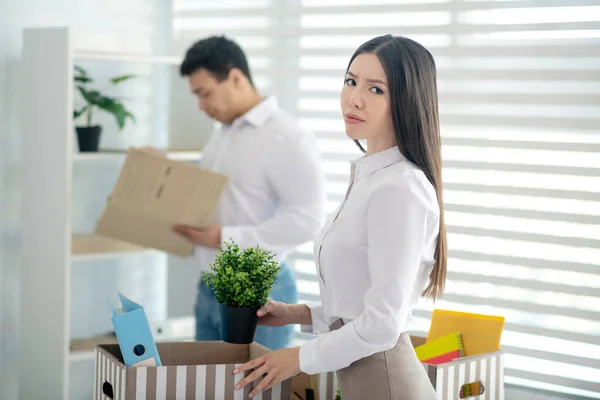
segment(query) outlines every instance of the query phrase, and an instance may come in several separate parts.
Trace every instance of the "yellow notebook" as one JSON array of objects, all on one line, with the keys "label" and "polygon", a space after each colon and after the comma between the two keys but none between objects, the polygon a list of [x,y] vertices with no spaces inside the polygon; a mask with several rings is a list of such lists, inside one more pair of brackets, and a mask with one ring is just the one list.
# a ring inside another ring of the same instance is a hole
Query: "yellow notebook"
[{"label": "yellow notebook", "polygon": [[461,332],[465,356],[470,356],[499,350],[501,337],[504,326],[504,317],[480,314],[469,313],[447,310],[433,309],[431,324],[426,341],[428,343],[455,332]]},{"label": "yellow notebook", "polygon": [[420,361],[424,361],[452,352],[457,352],[457,357],[462,357],[464,353],[461,334],[457,332],[454,332],[416,347],[415,350],[417,357]]}]

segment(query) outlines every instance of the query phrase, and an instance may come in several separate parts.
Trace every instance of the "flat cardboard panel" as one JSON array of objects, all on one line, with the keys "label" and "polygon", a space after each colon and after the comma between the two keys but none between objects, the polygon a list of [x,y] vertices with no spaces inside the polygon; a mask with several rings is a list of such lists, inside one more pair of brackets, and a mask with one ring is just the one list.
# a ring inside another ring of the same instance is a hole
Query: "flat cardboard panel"
[{"label": "flat cardboard panel", "polygon": [[108,202],[96,226],[96,233],[142,246],[162,250],[172,254],[184,257],[189,255],[193,250],[193,245],[173,231],[173,225],[180,224],[203,227],[209,223],[221,194],[227,182],[227,177],[221,174],[199,168],[184,162],[175,161],[162,156],[135,149],[129,149],[119,177]]},{"label": "flat cardboard panel", "polygon": [[[164,347],[169,347],[171,352],[172,358],[168,365],[206,365],[215,364],[244,363],[249,360],[249,346],[244,344],[232,344],[216,341],[205,341],[203,342],[182,342],[172,343],[161,345]],[[162,354],[161,346],[158,354]]]}]

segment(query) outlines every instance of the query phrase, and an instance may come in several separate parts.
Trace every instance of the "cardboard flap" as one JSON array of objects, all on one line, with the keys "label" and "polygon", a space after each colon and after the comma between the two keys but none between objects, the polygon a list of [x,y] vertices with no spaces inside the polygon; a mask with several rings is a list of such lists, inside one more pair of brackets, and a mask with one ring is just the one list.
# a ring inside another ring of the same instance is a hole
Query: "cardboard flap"
[{"label": "cardboard flap", "polygon": [[173,230],[174,223],[150,217],[145,213],[118,206],[107,206],[96,226],[95,233],[101,235],[128,242],[137,244],[141,246],[165,251],[172,254],[184,257],[189,255],[193,252],[194,245]]},{"label": "cardboard flap", "polygon": [[120,175],[112,194],[109,203],[134,210],[139,210],[156,218],[177,223],[188,224],[196,226],[204,226],[208,221],[208,214],[212,211],[227,180],[226,176],[167,158],[132,148],[128,150],[126,159]]},{"label": "cardboard flap", "polygon": [[270,352],[271,350],[257,343],[253,343],[249,345],[250,356],[249,354],[251,360],[258,358]]},{"label": "cardboard flap", "polygon": [[173,231],[173,225],[180,224],[201,227],[208,225],[216,207],[219,198],[227,182],[227,176],[182,162],[171,160],[165,157],[132,148],[128,150],[126,158],[118,179],[102,215],[97,224],[96,233],[143,246],[154,248],[178,255],[188,256],[192,247],[181,237]]},{"label": "cardboard flap", "polygon": [[[162,343],[158,343],[158,350],[164,365],[174,366],[177,365],[202,365],[243,363],[249,361],[249,354],[248,345],[240,344],[233,344],[217,341],[203,341],[201,342],[184,342]],[[169,360],[163,359],[163,352],[169,352]]]}]

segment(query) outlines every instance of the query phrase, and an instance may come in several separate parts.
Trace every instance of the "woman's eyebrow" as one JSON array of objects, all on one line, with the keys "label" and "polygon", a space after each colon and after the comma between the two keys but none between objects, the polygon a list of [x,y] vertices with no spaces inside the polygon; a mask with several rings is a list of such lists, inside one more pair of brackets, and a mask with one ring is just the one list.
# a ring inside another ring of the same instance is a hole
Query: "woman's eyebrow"
[{"label": "woman's eyebrow", "polygon": [[[372,83],[376,83],[388,86],[386,82],[380,79],[374,78],[370,79],[367,79],[367,82]],[[348,70],[347,75],[353,78],[358,78],[358,75]]]}]

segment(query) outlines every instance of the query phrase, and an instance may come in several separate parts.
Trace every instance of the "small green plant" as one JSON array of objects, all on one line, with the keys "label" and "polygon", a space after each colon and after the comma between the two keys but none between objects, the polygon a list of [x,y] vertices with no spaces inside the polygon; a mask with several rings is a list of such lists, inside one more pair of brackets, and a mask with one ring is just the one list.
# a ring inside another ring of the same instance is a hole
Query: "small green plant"
[{"label": "small green plant", "polygon": [[[116,97],[109,97],[103,94],[99,90],[88,88],[94,82],[86,70],[79,66],[75,66],[75,70],[74,79],[77,89],[80,93],[85,101],[85,105],[78,109],[74,110],[72,118],[76,119],[85,114],[86,120],[86,127],[92,127],[92,119],[96,108],[103,110],[113,115],[115,118],[120,130],[122,130],[128,118],[135,122],[135,118],[133,114],[125,108],[120,99]],[[115,85],[128,80],[137,76],[129,74],[115,77],[109,80],[111,84]]]},{"label": "small green plant", "polygon": [[274,257],[273,253],[259,247],[240,250],[239,246],[231,239],[220,246],[220,252],[216,257],[210,271],[204,273],[202,277],[208,286],[212,288],[219,303],[225,306],[251,308],[260,307],[265,304],[273,284],[281,267]]},{"label": "small green plant", "polygon": [[342,400],[341,393],[341,389],[340,391],[339,385],[336,392],[336,395],[334,400]]}]

